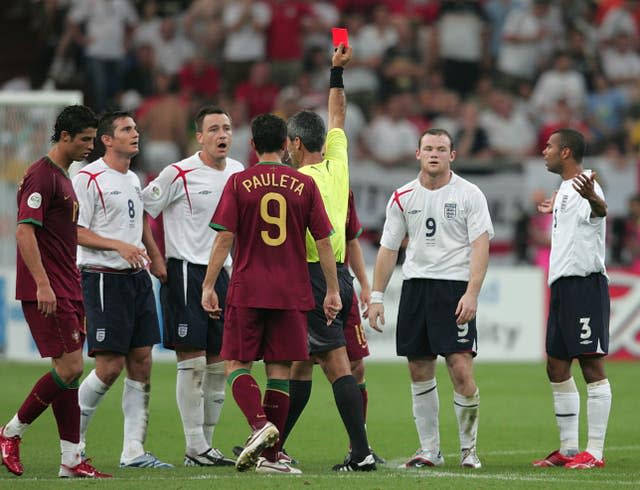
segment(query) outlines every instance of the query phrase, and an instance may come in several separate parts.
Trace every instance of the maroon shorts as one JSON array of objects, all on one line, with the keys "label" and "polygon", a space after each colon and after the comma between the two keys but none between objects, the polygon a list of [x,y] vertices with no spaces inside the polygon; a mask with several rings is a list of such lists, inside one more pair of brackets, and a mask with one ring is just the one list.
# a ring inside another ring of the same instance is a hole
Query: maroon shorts
[{"label": "maroon shorts", "polygon": [[246,362],[263,359],[265,361],[292,361],[308,359],[307,319],[307,313],[295,310],[277,310],[256,308],[238,307],[227,305],[225,315],[222,344],[221,357],[226,360],[233,360]]},{"label": "maroon shorts", "polygon": [[362,359],[370,354],[364,328],[360,313],[357,296],[354,291],[352,303],[347,322],[344,328],[344,334],[346,342],[346,348],[349,360],[354,361]]},{"label": "maroon shorts", "polygon": [[38,310],[36,301],[22,301],[22,307],[25,318],[28,324],[33,338],[41,356],[55,358],[59,357],[64,353],[69,353],[83,349],[86,333],[84,308],[82,301],[71,300],[66,298],[57,298],[56,315],[46,317]]}]

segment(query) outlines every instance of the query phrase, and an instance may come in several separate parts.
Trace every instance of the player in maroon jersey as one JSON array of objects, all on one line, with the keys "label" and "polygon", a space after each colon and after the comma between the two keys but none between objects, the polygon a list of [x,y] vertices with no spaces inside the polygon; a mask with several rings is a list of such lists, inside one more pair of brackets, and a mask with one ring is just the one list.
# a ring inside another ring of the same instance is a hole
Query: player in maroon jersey
[{"label": "player in maroon jersey", "polygon": [[[285,121],[271,114],[263,114],[253,119],[251,143],[260,160],[256,166],[233,175],[229,178],[211,224],[218,232],[212,251],[203,288],[203,308],[214,315],[219,315],[221,308],[213,287],[235,236],[234,268],[226,299],[225,324],[221,356],[226,360],[226,371],[234,398],[254,431],[235,463],[239,471],[247,470],[257,462],[256,472],[263,473],[296,474],[299,470],[277,460],[276,442],[286,420],[289,405],[288,388],[291,360],[308,360],[306,312],[315,307],[306,259],[305,235],[307,227],[316,240],[327,287],[323,308],[330,324],[342,307],[334,257],[329,239],[332,229],[318,189],[313,179],[280,162],[286,150],[287,132]],[[256,380],[250,374],[252,361],[264,359],[268,382],[263,401]]]},{"label": "player in maroon jersey", "polygon": [[53,368],[38,380],[14,417],[0,429],[0,446],[2,462],[10,472],[20,476],[24,470],[19,455],[19,446],[23,433],[33,421],[51,404],[59,431],[61,452],[60,477],[82,477],[101,478],[111,476],[96,470],[88,461],[82,461],[78,450],[80,419],[78,400],[78,381],[83,369],[82,349],[85,337],[84,316],[80,278],[76,263],[78,203],[67,171],[73,161],[85,159],[93,148],[97,127],[97,118],[88,107],[75,105],[67,107],[57,116],[52,139],[53,145],[48,154],[29,167],[19,187],[17,196],[18,208],[16,239],[18,248],[16,282],[16,298],[22,302],[22,308],[34,340],[42,357],[52,357]]}]

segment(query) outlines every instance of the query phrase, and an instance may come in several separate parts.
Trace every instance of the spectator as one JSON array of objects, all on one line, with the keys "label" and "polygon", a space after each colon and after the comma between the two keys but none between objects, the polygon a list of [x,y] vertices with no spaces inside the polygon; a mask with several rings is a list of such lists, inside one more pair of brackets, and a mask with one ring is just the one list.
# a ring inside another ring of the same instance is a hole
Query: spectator
[{"label": "spectator", "polygon": [[495,89],[489,98],[489,107],[482,112],[480,122],[487,132],[492,150],[499,156],[514,158],[519,158],[531,154],[535,147],[535,129],[523,108],[516,105],[511,94]]},{"label": "spectator", "polygon": [[393,17],[392,22],[397,34],[397,40],[395,44],[386,49],[383,55],[380,70],[381,89],[380,96],[384,98],[397,91],[410,91],[415,92],[424,76],[424,71],[421,52],[418,46],[416,26],[411,23],[407,17],[398,15]]},{"label": "spectator", "polygon": [[88,75],[88,89],[94,110],[100,111],[106,108],[109,99],[119,91],[121,85],[124,68],[125,57],[134,28],[138,20],[137,14],[129,0],[87,0],[74,3],[69,13],[68,18],[72,35],[78,44],[84,47],[84,53]]},{"label": "spectator", "polygon": [[545,35],[544,26],[540,18],[550,10],[550,0],[533,0],[532,5],[525,9],[513,9],[507,15],[502,32],[502,41],[497,61],[497,67],[502,77],[502,82],[505,88],[514,89],[522,80],[532,81],[541,62],[541,52],[539,44]]},{"label": "spectator", "polygon": [[226,3],[223,10],[223,22],[226,33],[223,54],[225,87],[228,93],[232,93],[240,82],[246,80],[251,66],[255,62],[265,60],[267,45],[266,30],[271,20],[272,13],[269,3],[262,1],[240,0]]},{"label": "spectator", "polygon": [[580,118],[580,112],[573,110],[569,104],[564,99],[560,99],[553,107],[546,109],[550,115],[548,120],[540,127],[538,135],[538,149],[541,153],[546,146],[548,140],[551,135],[561,129],[566,128],[571,128],[580,131],[590,146],[593,139],[592,135],[585,121]]},{"label": "spectator", "polygon": [[617,144],[621,151],[625,151],[626,138],[624,130],[624,121],[625,115],[628,105],[627,98],[622,90],[612,86],[604,75],[600,74],[596,74],[594,78],[594,91],[587,96],[586,107],[586,118],[594,138],[595,148],[602,148],[605,143],[609,141],[613,141]]},{"label": "spectator", "polygon": [[390,167],[411,163],[415,157],[415,150],[419,135],[418,131],[408,118],[411,106],[415,104],[415,100],[411,93],[398,93],[390,96],[380,112],[367,126],[363,134],[363,152],[366,157],[383,166]]},{"label": "spectator", "polygon": [[162,20],[156,33],[151,37],[150,41],[156,53],[162,53],[157,58],[157,62],[159,69],[172,76],[176,76],[187,61],[194,56],[195,48],[191,41],[178,31],[176,20],[172,17],[167,17]]},{"label": "spectator", "polygon": [[624,247],[623,251],[623,255],[626,263],[630,264],[631,270],[636,273],[640,273],[640,194],[636,194],[629,199],[628,208],[628,214],[625,221],[625,225],[623,243]]},{"label": "spectator", "polygon": [[634,15],[637,15],[637,11],[640,4],[637,0],[622,0],[620,4],[610,9],[605,13],[598,31],[599,38],[602,43],[606,45],[615,43],[616,38],[621,34],[626,34],[631,39],[633,44],[637,42],[639,35],[638,25]]},{"label": "spectator", "polygon": [[267,57],[272,64],[274,79],[280,86],[284,86],[295,81],[302,68],[301,61],[303,54],[303,37],[306,27],[312,16],[312,9],[307,3],[300,0],[270,0],[272,12],[271,20],[267,32]]},{"label": "spectator", "polygon": [[446,86],[456,91],[463,97],[472,91],[481,73],[482,67],[488,67],[489,58],[488,47],[488,20],[481,4],[477,2],[468,0],[449,0],[441,3],[440,14],[437,24],[438,34],[438,51],[442,66]]},{"label": "spectator", "polygon": [[634,90],[635,83],[640,75],[640,56],[633,48],[632,37],[625,33],[620,33],[615,36],[610,47],[603,49],[601,53],[602,66],[605,76],[616,86],[630,93]]},{"label": "spectator", "polygon": [[258,114],[271,112],[280,89],[271,79],[271,69],[270,64],[264,61],[260,61],[253,64],[250,70],[249,79],[237,87],[235,91],[235,97],[246,104],[250,120]]},{"label": "spectator", "polygon": [[154,176],[158,174],[164,167],[181,159],[186,145],[186,133],[188,114],[187,105],[170,91],[172,80],[171,76],[161,71],[156,73],[155,80],[156,94],[144,100],[138,111],[136,119],[139,131],[143,138],[142,147],[142,158],[144,170]]},{"label": "spectator", "polygon": [[125,72],[122,88],[124,92],[135,92],[137,96],[142,98],[151,96],[154,92],[154,76],[156,68],[155,55],[153,48],[150,44],[143,43],[138,46],[135,51],[135,56],[131,65]]},{"label": "spectator", "polygon": [[220,75],[217,67],[208,61],[203,51],[198,50],[190,61],[185,64],[181,69],[179,75],[179,83],[180,91],[184,98],[189,99],[194,107],[197,107],[205,104],[205,102],[211,103],[218,95],[220,88]]},{"label": "spectator", "polygon": [[467,102],[462,105],[460,113],[460,123],[459,127],[455,133],[454,144],[458,158],[462,159],[469,158],[486,159],[493,155],[490,147],[487,133],[483,127],[479,124],[479,110],[476,102]]},{"label": "spectator", "polygon": [[572,60],[566,52],[562,51],[555,56],[552,68],[543,72],[537,82],[533,90],[531,97],[531,103],[534,108],[541,113],[547,113],[559,100],[564,100],[574,112],[582,109],[585,102],[586,94],[586,87],[583,74],[574,69],[572,65]]}]

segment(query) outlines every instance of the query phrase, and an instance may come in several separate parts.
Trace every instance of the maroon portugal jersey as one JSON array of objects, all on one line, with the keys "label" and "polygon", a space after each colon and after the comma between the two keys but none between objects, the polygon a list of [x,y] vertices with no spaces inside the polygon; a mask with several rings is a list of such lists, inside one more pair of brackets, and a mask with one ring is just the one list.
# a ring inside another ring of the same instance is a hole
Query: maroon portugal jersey
[{"label": "maroon portugal jersey", "polygon": [[359,237],[362,233],[363,229],[357,214],[355,205],[353,192],[350,189],[349,193],[347,218],[346,225],[346,240],[350,241]]},{"label": "maroon portugal jersey", "polygon": [[[71,181],[67,173],[47,157],[43,157],[28,168],[17,192],[18,223],[28,223],[35,226],[35,233],[42,262],[53,290],[57,298],[66,298],[74,300],[82,300],[82,296],[79,273],[76,264],[78,203]],[[31,274],[18,251],[17,256],[16,287],[16,300],[35,301],[37,289]]]},{"label": "maroon portugal jersey", "polygon": [[305,235],[307,227],[315,239],[327,238],[333,231],[319,191],[313,179],[286,165],[274,163],[260,163],[229,178],[212,220],[211,227],[217,230],[225,230],[235,233],[234,265],[226,304],[243,307],[309,311],[314,305],[306,257]]}]

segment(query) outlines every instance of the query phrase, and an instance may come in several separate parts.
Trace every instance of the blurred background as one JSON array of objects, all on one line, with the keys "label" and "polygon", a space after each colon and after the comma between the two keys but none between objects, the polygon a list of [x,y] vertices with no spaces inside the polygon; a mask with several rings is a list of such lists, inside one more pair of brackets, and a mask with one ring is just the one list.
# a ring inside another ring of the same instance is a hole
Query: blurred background
[{"label": "blurred background", "polygon": [[[234,129],[232,156],[248,165],[256,163],[248,144],[250,118],[271,110],[285,118],[304,108],[326,115],[332,25],[347,27],[355,56],[343,75],[349,104],[346,126],[350,147],[351,183],[365,231],[361,239],[367,263],[373,265],[388,198],[394,189],[417,176],[415,153],[419,134],[429,127],[445,128],[453,135],[458,155],[452,169],[478,185],[487,196],[496,232],[491,251],[492,262],[481,300],[480,335],[485,351],[499,359],[542,359],[546,300],[545,278],[549,248],[549,221],[535,212],[535,206],[559,185],[558,177],[547,172],[540,154],[550,133],[564,126],[580,130],[589,142],[585,167],[596,169],[608,201],[608,256],[613,300],[611,333],[613,357],[640,358],[640,206],[638,162],[640,143],[640,1],[634,0],[338,0],[334,1],[268,0],[5,0],[0,15],[0,273],[0,351],[10,354],[30,348],[28,339],[15,340],[11,333],[26,328],[13,295],[15,188],[27,166],[48,150],[52,123],[61,106],[83,102],[98,111],[119,108],[134,112],[141,135],[141,152],[132,167],[145,183],[167,165],[196,151],[192,118],[199,105],[217,103],[231,113]],[[372,340],[392,358],[392,335]],[[392,301],[401,279],[398,271],[387,297]]]}]

